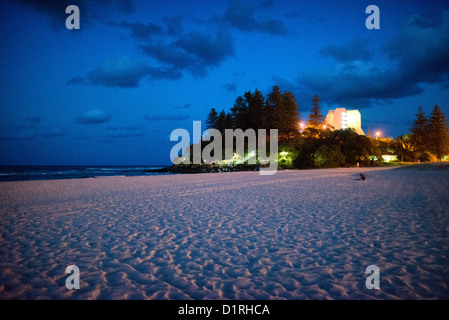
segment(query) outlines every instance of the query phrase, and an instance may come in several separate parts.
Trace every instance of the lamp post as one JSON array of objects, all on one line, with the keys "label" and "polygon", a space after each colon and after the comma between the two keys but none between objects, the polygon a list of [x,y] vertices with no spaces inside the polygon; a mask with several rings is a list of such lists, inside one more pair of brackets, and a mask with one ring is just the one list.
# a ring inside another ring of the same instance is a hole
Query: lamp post
[{"label": "lamp post", "polygon": [[380,133],[380,131],[377,131],[376,134],[376,139],[379,139]]}]

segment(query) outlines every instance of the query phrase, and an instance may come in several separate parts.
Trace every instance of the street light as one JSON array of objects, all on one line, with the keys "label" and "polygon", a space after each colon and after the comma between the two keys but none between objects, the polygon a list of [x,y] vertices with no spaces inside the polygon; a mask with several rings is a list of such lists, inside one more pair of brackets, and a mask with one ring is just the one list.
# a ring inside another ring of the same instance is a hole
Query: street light
[{"label": "street light", "polygon": [[376,134],[376,139],[378,139],[380,135],[380,131],[377,131]]}]

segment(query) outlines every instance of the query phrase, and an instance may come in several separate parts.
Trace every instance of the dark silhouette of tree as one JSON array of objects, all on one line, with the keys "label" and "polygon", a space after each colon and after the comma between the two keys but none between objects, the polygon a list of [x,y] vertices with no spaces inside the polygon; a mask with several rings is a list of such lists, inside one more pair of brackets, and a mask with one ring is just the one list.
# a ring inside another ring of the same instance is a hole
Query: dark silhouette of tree
[{"label": "dark silhouette of tree", "polygon": [[272,91],[267,96],[265,103],[265,112],[264,110],[265,126],[266,129],[278,129],[279,139],[281,141],[288,141],[293,138],[298,132],[298,124],[300,120],[297,100],[292,92],[282,92],[278,86],[273,86]]},{"label": "dark silhouette of tree", "polygon": [[312,155],[314,166],[318,168],[323,168],[340,167],[345,164],[345,157],[341,150],[339,146],[333,145],[324,144],[317,148],[317,149]]},{"label": "dark silhouette of tree", "polygon": [[231,113],[227,112],[229,113],[226,113],[226,116],[224,121],[224,125],[225,129],[232,129],[233,127],[233,121]]},{"label": "dark silhouette of tree", "polygon": [[415,161],[416,159],[414,152],[411,151],[412,147],[412,143],[411,134],[404,134],[406,135],[401,135],[397,137],[394,141],[394,147],[396,156],[397,155],[401,162],[408,161]]},{"label": "dark silhouette of tree", "polygon": [[206,125],[207,129],[216,129],[218,124],[218,114],[215,108],[212,108],[209,113],[206,119]]},{"label": "dark silhouette of tree", "polygon": [[324,119],[325,119],[321,112],[321,109],[319,105],[320,100],[318,96],[314,95],[313,99],[313,103],[311,111],[309,115],[309,120],[308,124],[310,127],[317,128],[323,128],[320,126],[324,125]]},{"label": "dark silhouette of tree", "polygon": [[358,165],[368,166],[374,164],[374,157],[381,158],[381,149],[372,143],[380,142],[358,134],[353,128],[336,130],[322,130],[315,128],[309,127],[305,129],[303,134],[299,136],[297,147],[298,155],[293,161],[293,165],[297,168],[328,167],[335,167],[347,165],[354,166]]},{"label": "dark silhouette of tree", "polygon": [[449,152],[449,132],[447,119],[438,105],[435,105],[430,117],[429,120],[428,132],[429,136],[429,151],[433,153],[437,158],[437,160],[441,161],[442,157]]},{"label": "dark silhouette of tree", "polygon": [[265,99],[263,95],[260,91],[256,89],[254,93],[248,92],[247,100],[248,102],[248,113],[247,122],[248,128],[251,128],[255,130],[263,128],[264,122],[264,111]]},{"label": "dark silhouette of tree", "polygon": [[282,125],[282,120],[283,102],[282,93],[279,87],[275,85],[272,89],[272,91],[268,94],[266,98],[265,109],[265,129],[269,130],[270,129],[277,129],[279,130]]},{"label": "dark silhouette of tree", "polygon": [[226,126],[226,114],[224,110],[222,110],[219,114],[217,120],[217,125],[216,129],[221,132],[222,136],[225,132]]},{"label": "dark silhouette of tree", "polygon": [[245,131],[246,123],[247,105],[245,99],[241,96],[240,96],[235,99],[234,105],[231,109],[231,113],[233,122],[233,127],[236,128],[240,128]]},{"label": "dark silhouette of tree", "polygon": [[428,132],[428,127],[429,123],[427,118],[421,106],[419,106],[418,113],[417,111],[416,116],[410,129],[411,133],[412,144],[416,152],[421,153],[425,152],[427,150]]},{"label": "dark silhouette of tree", "polygon": [[246,91],[243,96],[245,101],[245,107],[246,111],[244,115],[244,123],[242,129],[244,129],[253,128],[254,122],[254,112],[252,104],[252,95],[251,91]]},{"label": "dark silhouette of tree", "polygon": [[282,129],[281,131],[283,135],[286,135],[288,141],[293,138],[299,133],[299,123],[301,120],[299,111],[298,107],[298,103],[293,93],[289,92],[285,92],[282,96],[283,100],[283,111],[285,116],[282,119]]}]

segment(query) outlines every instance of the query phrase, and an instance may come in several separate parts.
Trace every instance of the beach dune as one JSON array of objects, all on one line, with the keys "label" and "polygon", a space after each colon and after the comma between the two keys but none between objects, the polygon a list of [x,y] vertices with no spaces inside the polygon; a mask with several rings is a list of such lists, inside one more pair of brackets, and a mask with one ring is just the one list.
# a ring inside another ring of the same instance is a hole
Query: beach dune
[{"label": "beach dune", "polygon": [[[449,171],[431,168],[355,168],[281,171],[271,176],[262,176],[257,172],[247,172],[60,180],[5,182],[0,183],[0,299],[449,299]],[[68,290],[65,285],[68,275],[65,271],[68,265],[77,265],[80,271],[80,290]],[[364,272],[369,265],[378,265],[380,272],[380,289],[368,289],[364,284],[369,275]],[[366,177],[365,181],[355,181],[362,171]]]}]

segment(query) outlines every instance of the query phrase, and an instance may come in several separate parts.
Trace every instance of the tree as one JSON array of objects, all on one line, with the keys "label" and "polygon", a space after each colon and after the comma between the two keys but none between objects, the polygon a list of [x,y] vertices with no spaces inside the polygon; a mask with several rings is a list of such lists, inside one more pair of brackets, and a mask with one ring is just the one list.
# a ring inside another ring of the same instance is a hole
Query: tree
[{"label": "tree", "polygon": [[241,96],[240,96],[235,99],[234,105],[231,109],[231,112],[233,123],[234,128],[239,128],[243,130],[246,130],[246,119],[247,107],[245,99]]},{"label": "tree", "polygon": [[265,99],[262,93],[261,93],[257,88],[251,96],[251,99],[249,105],[249,112],[251,119],[250,118],[251,128],[253,128],[257,133],[257,129],[262,129],[264,126],[265,115],[264,114]]},{"label": "tree", "polygon": [[206,125],[207,129],[216,129],[218,124],[218,114],[215,108],[212,108],[209,113],[206,119]]},{"label": "tree", "polygon": [[283,102],[282,93],[279,87],[275,85],[272,90],[267,96],[265,106],[265,129],[278,129],[278,130],[282,127],[283,107]]},{"label": "tree", "polygon": [[218,116],[217,121],[217,125],[216,129],[221,132],[222,136],[224,133],[225,128],[226,130],[226,114],[224,110],[222,110]]},{"label": "tree", "polygon": [[245,102],[245,106],[244,123],[242,129],[254,128],[254,112],[252,102],[252,95],[251,91],[246,91],[243,96]]},{"label": "tree", "polygon": [[283,130],[287,136],[287,140],[294,137],[299,132],[298,127],[299,122],[301,121],[299,112],[298,107],[298,103],[293,93],[289,92],[285,92],[283,95],[283,107],[285,115],[285,119],[283,125]]},{"label": "tree", "polygon": [[224,120],[224,125],[225,129],[232,129],[233,127],[233,121],[231,113],[227,112],[229,113],[226,113],[226,116]]},{"label": "tree", "polygon": [[394,141],[394,146],[395,152],[400,160],[401,162],[408,161],[412,161],[416,160],[416,156],[417,152],[415,152],[411,151],[412,147],[411,148],[412,145],[411,134],[404,134],[406,135],[401,135],[397,137]]},{"label": "tree", "polygon": [[319,104],[320,100],[318,96],[314,94],[313,101],[313,105],[311,111],[309,115],[309,121],[308,125],[315,128],[320,128],[324,123],[324,117],[321,113],[321,110]]},{"label": "tree", "polygon": [[395,140],[402,149],[411,150],[412,150],[412,146],[413,142],[410,134],[406,133],[408,134],[398,136],[396,140]]},{"label": "tree", "polygon": [[429,119],[428,134],[429,132],[429,150],[437,156],[437,160],[441,161],[442,157],[449,152],[449,131],[447,119],[437,104],[433,110]]},{"label": "tree", "polygon": [[243,122],[242,127],[238,128],[246,129],[250,128],[255,130],[263,128],[264,120],[264,109],[265,99],[263,95],[260,91],[256,89],[253,94],[251,91],[245,92],[243,99],[240,103],[241,107],[240,109],[245,110],[243,117]]},{"label": "tree", "polygon": [[342,152],[339,146],[335,145],[321,145],[312,156],[313,158],[314,166],[320,168],[342,167],[345,163],[345,157]]},{"label": "tree", "polygon": [[332,131],[331,130],[329,134],[331,139],[330,143],[340,146],[341,151],[345,157],[345,164],[350,165],[355,165],[359,162],[368,161],[369,156],[372,155],[372,146],[369,138],[363,135],[359,135],[352,127],[347,129],[341,129]]},{"label": "tree", "polygon": [[416,152],[420,153],[424,153],[427,149],[428,133],[428,126],[429,122],[421,106],[419,106],[418,113],[417,111],[416,116],[410,129],[411,133],[412,144]]}]

